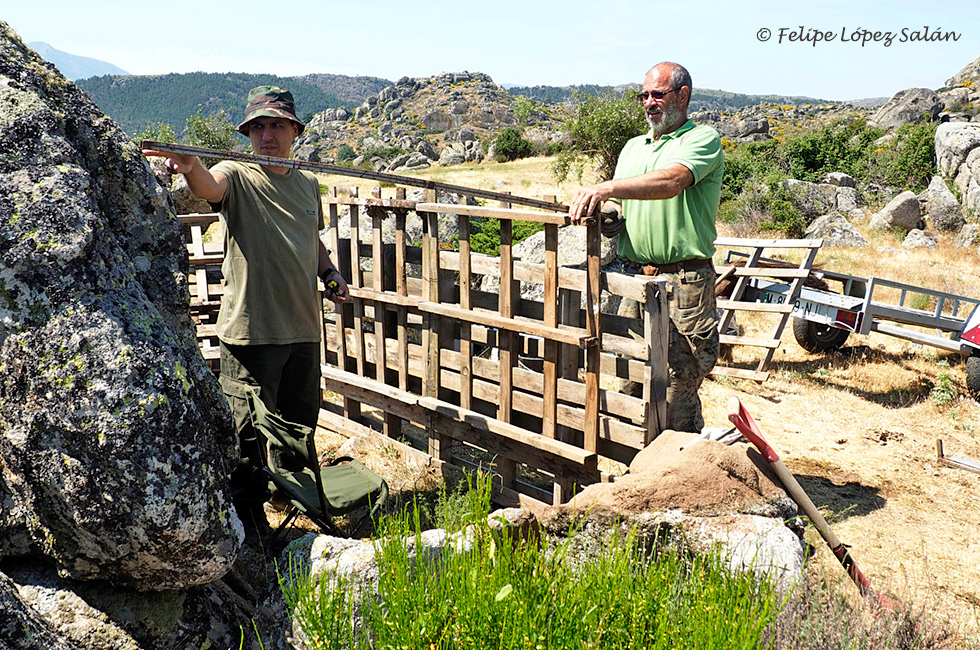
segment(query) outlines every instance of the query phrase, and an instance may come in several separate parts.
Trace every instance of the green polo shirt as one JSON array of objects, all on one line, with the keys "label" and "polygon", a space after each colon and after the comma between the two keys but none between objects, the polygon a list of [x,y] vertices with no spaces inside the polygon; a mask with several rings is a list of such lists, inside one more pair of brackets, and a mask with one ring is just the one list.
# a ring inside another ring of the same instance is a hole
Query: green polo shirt
[{"label": "green polo shirt", "polygon": [[715,222],[720,198],[724,161],[720,137],[713,128],[695,124],[689,120],[678,129],[655,140],[650,133],[629,140],[621,152],[615,172],[614,179],[635,177],[679,163],[688,168],[693,174],[694,184],[669,200],[621,200],[626,226],[619,236],[618,256],[640,263],[666,264],[691,259],[713,257],[716,234]]},{"label": "green polo shirt", "polygon": [[258,164],[223,161],[211,169],[227,178],[228,188],[219,208],[224,227],[225,257],[222,267],[225,286],[216,328],[219,339],[231,345],[285,344],[320,341],[321,316],[316,284],[318,259],[319,230],[323,227],[323,214],[317,178],[309,172],[290,170],[284,175],[272,173]]}]

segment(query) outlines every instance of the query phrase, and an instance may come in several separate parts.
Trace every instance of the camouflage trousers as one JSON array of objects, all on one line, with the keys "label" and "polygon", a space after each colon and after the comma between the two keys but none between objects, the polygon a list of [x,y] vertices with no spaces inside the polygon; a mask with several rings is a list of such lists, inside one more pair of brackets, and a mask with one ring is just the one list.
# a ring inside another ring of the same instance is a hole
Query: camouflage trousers
[{"label": "camouflage trousers", "polygon": [[[719,352],[718,316],[715,294],[716,271],[711,267],[661,274],[668,282],[669,304],[668,359],[670,382],[667,391],[667,429],[699,433],[704,426],[699,390],[704,380],[715,366]],[[620,315],[639,318],[639,305],[634,301],[624,298],[619,311]]]}]

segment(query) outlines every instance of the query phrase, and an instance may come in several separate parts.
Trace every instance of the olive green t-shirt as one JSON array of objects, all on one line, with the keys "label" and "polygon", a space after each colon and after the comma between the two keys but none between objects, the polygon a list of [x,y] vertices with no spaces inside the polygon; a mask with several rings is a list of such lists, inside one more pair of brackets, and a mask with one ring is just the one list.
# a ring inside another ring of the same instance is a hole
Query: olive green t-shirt
[{"label": "olive green t-shirt", "polygon": [[313,174],[292,169],[283,175],[275,174],[254,163],[223,161],[211,169],[228,179],[228,188],[219,209],[224,228],[225,257],[222,268],[225,286],[217,324],[217,336],[225,343],[235,345],[283,344],[320,341],[321,313],[317,296],[318,234],[323,225],[323,214],[318,182]]},{"label": "olive green t-shirt", "polygon": [[694,183],[674,198],[659,200],[621,200],[626,227],[619,235],[618,256],[640,263],[668,264],[691,259],[705,259],[714,256],[715,224],[720,197],[724,163],[720,137],[713,128],[688,121],[678,129],[655,140],[648,133],[629,140],[620,153],[614,179],[639,176],[678,163],[688,168],[693,173]]}]

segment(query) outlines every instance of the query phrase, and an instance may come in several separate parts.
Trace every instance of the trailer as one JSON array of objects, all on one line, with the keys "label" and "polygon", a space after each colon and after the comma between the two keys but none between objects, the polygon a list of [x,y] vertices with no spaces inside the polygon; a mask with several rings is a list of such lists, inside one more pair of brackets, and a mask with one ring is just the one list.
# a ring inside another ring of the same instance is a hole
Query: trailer
[{"label": "trailer", "polygon": [[[815,276],[840,285],[840,292],[803,287],[794,301],[792,310],[794,338],[801,347],[812,352],[824,352],[840,349],[852,333],[865,335],[876,332],[959,354],[965,357],[967,387],[974,399],[980,399],[980,299],[973,298],[873,277],[866,278],[824,270],[811,272]],[[789,284],[758,277],[748,278],[743,300],[762,303],[785,304],[792,291]]]}]

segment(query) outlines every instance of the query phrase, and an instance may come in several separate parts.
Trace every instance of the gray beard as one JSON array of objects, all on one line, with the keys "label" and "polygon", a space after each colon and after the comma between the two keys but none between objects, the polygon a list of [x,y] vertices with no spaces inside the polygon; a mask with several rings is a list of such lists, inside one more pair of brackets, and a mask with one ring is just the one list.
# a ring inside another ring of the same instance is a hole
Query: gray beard
[{"label": "gray beard", "polygon": [[681,112],[676,106],[672,106],[661,114],[661,119],[659,124],[654,123],[647,115],[647,120],[652,130],[654,136],[658,137],[671,130],[674,125],[681,117]]}]

